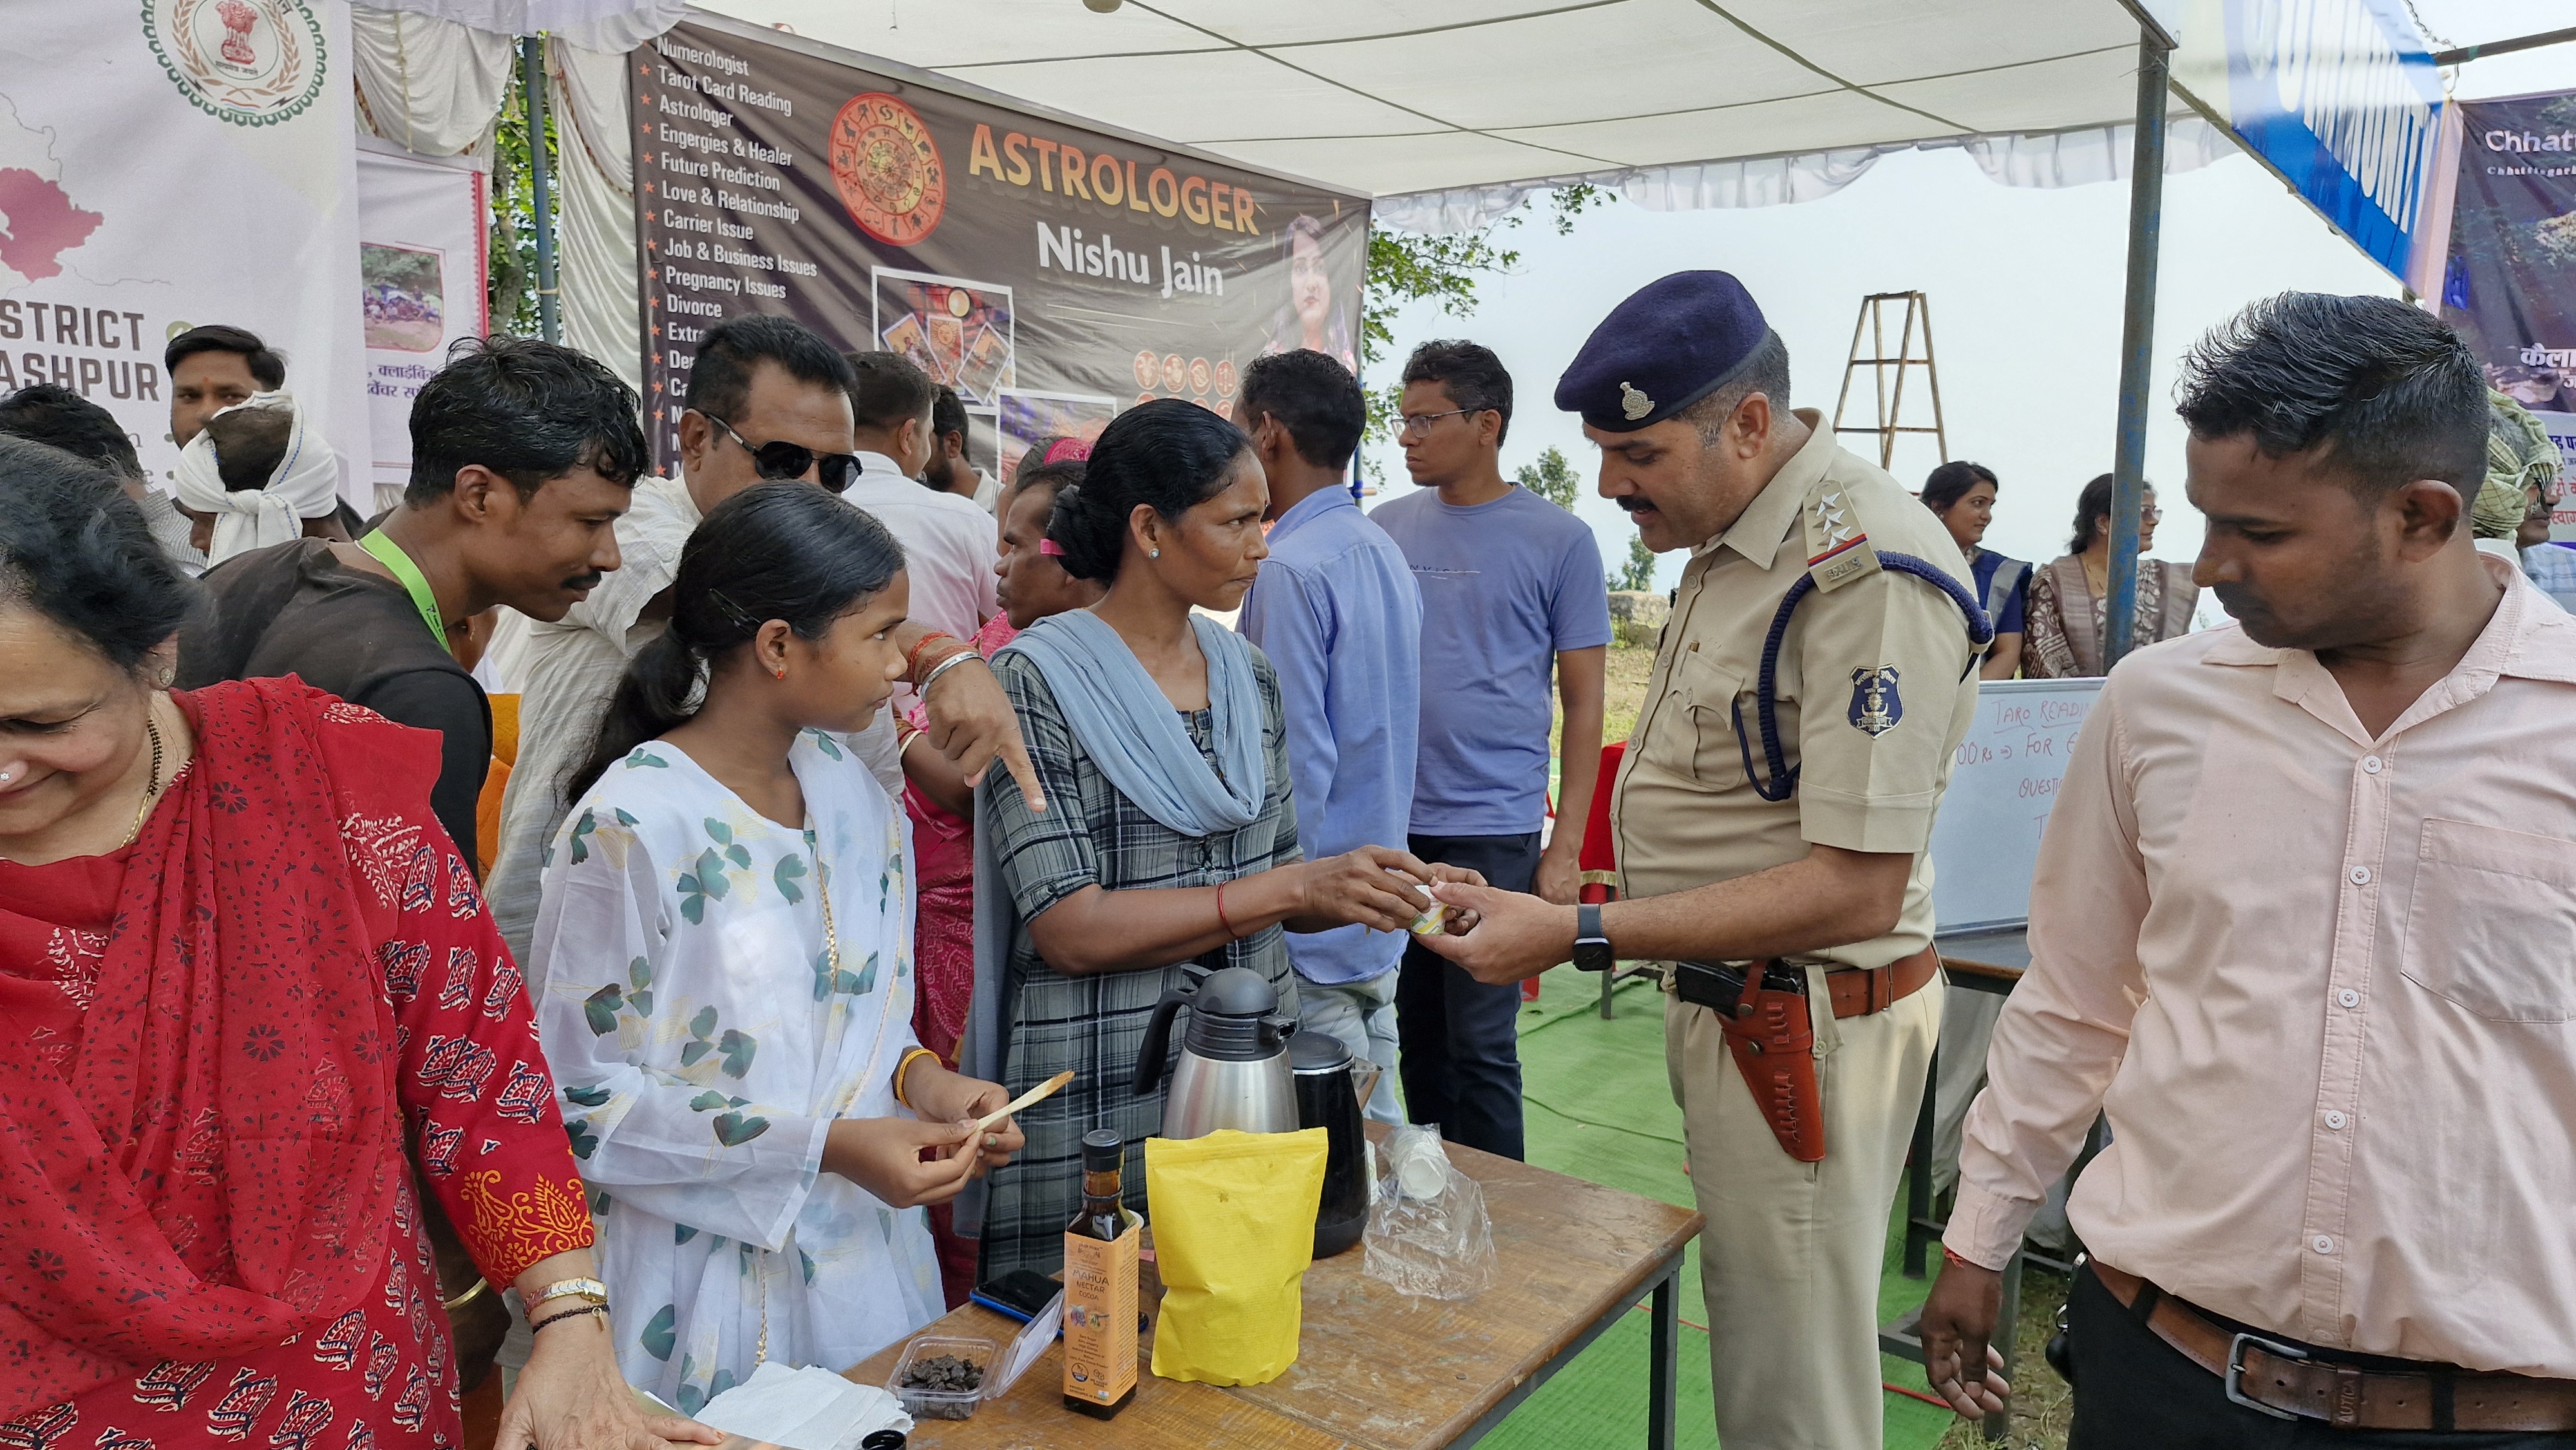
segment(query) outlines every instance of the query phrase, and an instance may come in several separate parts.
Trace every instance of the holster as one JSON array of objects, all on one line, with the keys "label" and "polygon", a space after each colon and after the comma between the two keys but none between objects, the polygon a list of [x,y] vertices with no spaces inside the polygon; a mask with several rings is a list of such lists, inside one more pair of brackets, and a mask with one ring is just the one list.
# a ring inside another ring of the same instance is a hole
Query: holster
[{"label": "holster", "polygon": [[1783,1150],[1800,1163],[1820,1162],[1826,1153],[1820,1091],[1813,1052],[1814,1036],[1808,998],[1803,990],[1787,990],[1770,985],[1767,971],[1748,983],[1733,1013],[1718,1013],[1727,1045],[1756,1105]]}]

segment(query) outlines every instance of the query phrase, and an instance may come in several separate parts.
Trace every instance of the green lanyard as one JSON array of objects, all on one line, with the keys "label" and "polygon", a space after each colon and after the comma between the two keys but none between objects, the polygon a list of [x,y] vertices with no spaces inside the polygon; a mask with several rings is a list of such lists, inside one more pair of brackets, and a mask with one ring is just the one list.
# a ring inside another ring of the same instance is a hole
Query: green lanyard
[{"label": "green lanyard", "polygon": [[404,586],[424,622],[443,649],[447,646],[447,636],[440,607],[427,581],[417,566],[400,547],[379,528],[358,540],[358,546],[385,565]]}]

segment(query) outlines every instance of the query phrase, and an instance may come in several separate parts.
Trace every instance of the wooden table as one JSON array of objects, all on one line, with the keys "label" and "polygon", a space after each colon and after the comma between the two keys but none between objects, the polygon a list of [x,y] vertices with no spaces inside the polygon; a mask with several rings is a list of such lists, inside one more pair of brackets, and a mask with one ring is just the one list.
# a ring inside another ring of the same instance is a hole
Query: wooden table
[{"label": "wooden table", "polygon": [[[1122,1447],[1206,1450],[1219,1446],[1419,1450],[1472,1445],[1625,1314],[1652,1298],[1648,1445],[1667,1450],[1674,1438],[1679,1272],[1685,1247],[1705,1223],[1696,1212],[1451,1144],[1450,1160],[1483,1187],[1498,1258],[1495,1285],[1473,1299],[1455,1303],[1405,1296],[1363,1273],[1362,1246],[1313,1265],[1304,1278],[1300,1359],[1284,1376],[1266,1385],[1222,1389],[1142,1375],[1136,1401],[1114,1421],[1100,1423],[1061,1408],[1062,1347],[1052,1348],[1005,1397],[982,1405],[969,1421],[923,1421],[910,1437],[913,1447]],[[920,1331],[1008,1341],[1017,1324],[971,1304]],[[883,1385],[903,1347],[897,1343],[847,1372],[854,1381]],[[1149,1266],[1139,1296],[1159,1310],[1160,1286]],[[1150,1331],[1141,1362],[1151,1365]]]}]

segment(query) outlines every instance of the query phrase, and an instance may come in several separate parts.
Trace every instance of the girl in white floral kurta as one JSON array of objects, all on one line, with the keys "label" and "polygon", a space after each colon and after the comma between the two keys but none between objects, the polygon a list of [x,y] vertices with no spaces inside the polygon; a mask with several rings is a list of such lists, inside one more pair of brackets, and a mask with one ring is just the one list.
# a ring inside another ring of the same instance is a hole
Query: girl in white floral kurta
[{"label": "girl in white floral kurta", "polygon": [[[627,1379],[691,1413],[767,1360],[843,1370],[943,1312],[936,1260],[919,1203],[945,1198],[1003,1138],[960,1150],[957,1117],[1002,1096],[914,1056],[913,905],[905,819],[838,733],[866,722],[833,687],[880,658],[876,639],[842,640],[838,631],[901,616],[902,573],[859,594],[789,577],[821,548],[840,557],[814,564],[823,575],[848,574],[849,523],[863,524],[899,563],[875,522],[811,486],[775,485],[753,489],[713,511],[682,557],[669,647],[640,654],[602,732],[599,759],[612,759],[574,806],[549,851],[532,954],[541,1032],[599,1229],[619,1364]],[[757,809],[718,774],[741,766],[740,741],[774,728],[802,812]],[[955,1168],[919,1163],[911,1138],[855,1160],[844,1131],[913,1117],[897,1100],[898,1070],[923,1122],[902,1125]],[[707,670],[706,704],[627,750],[628,739],[656,726],[654,671],[677,678]],[[859,605],[881,595],[894,601],[862,619]],[[720,736],[683,728],[722,721]]]}]

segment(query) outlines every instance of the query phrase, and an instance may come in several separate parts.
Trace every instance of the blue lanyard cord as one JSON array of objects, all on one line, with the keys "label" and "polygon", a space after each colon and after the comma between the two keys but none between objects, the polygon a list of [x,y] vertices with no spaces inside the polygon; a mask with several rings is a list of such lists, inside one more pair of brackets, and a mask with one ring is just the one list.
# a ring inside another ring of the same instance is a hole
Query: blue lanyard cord
[{"label": "blue lanyard cord", "polygon": [[[1760,663],[1756,694],[1756,711],[1769,778],[1755,772],[1739,699],[1731,703],[1732,718],[1747,778],[1762,800],[1784,802],[1795,792],[1801,767],[1787,764],[1776,721],[1776,665],[1794,609],[1815,588],[1812,574],[1802,574],[1787,591],[1767,634]],[[1970,643],[1981,650],[1992,642],[1996,632],[1977,600],[1948,573],[1915,556],[1882,550],[1876,554],[1882,568],[1916,577],[1940,589],[1964,614]],[[1974,670],[1977,659],[1973,651],[1967,669]]]}]

